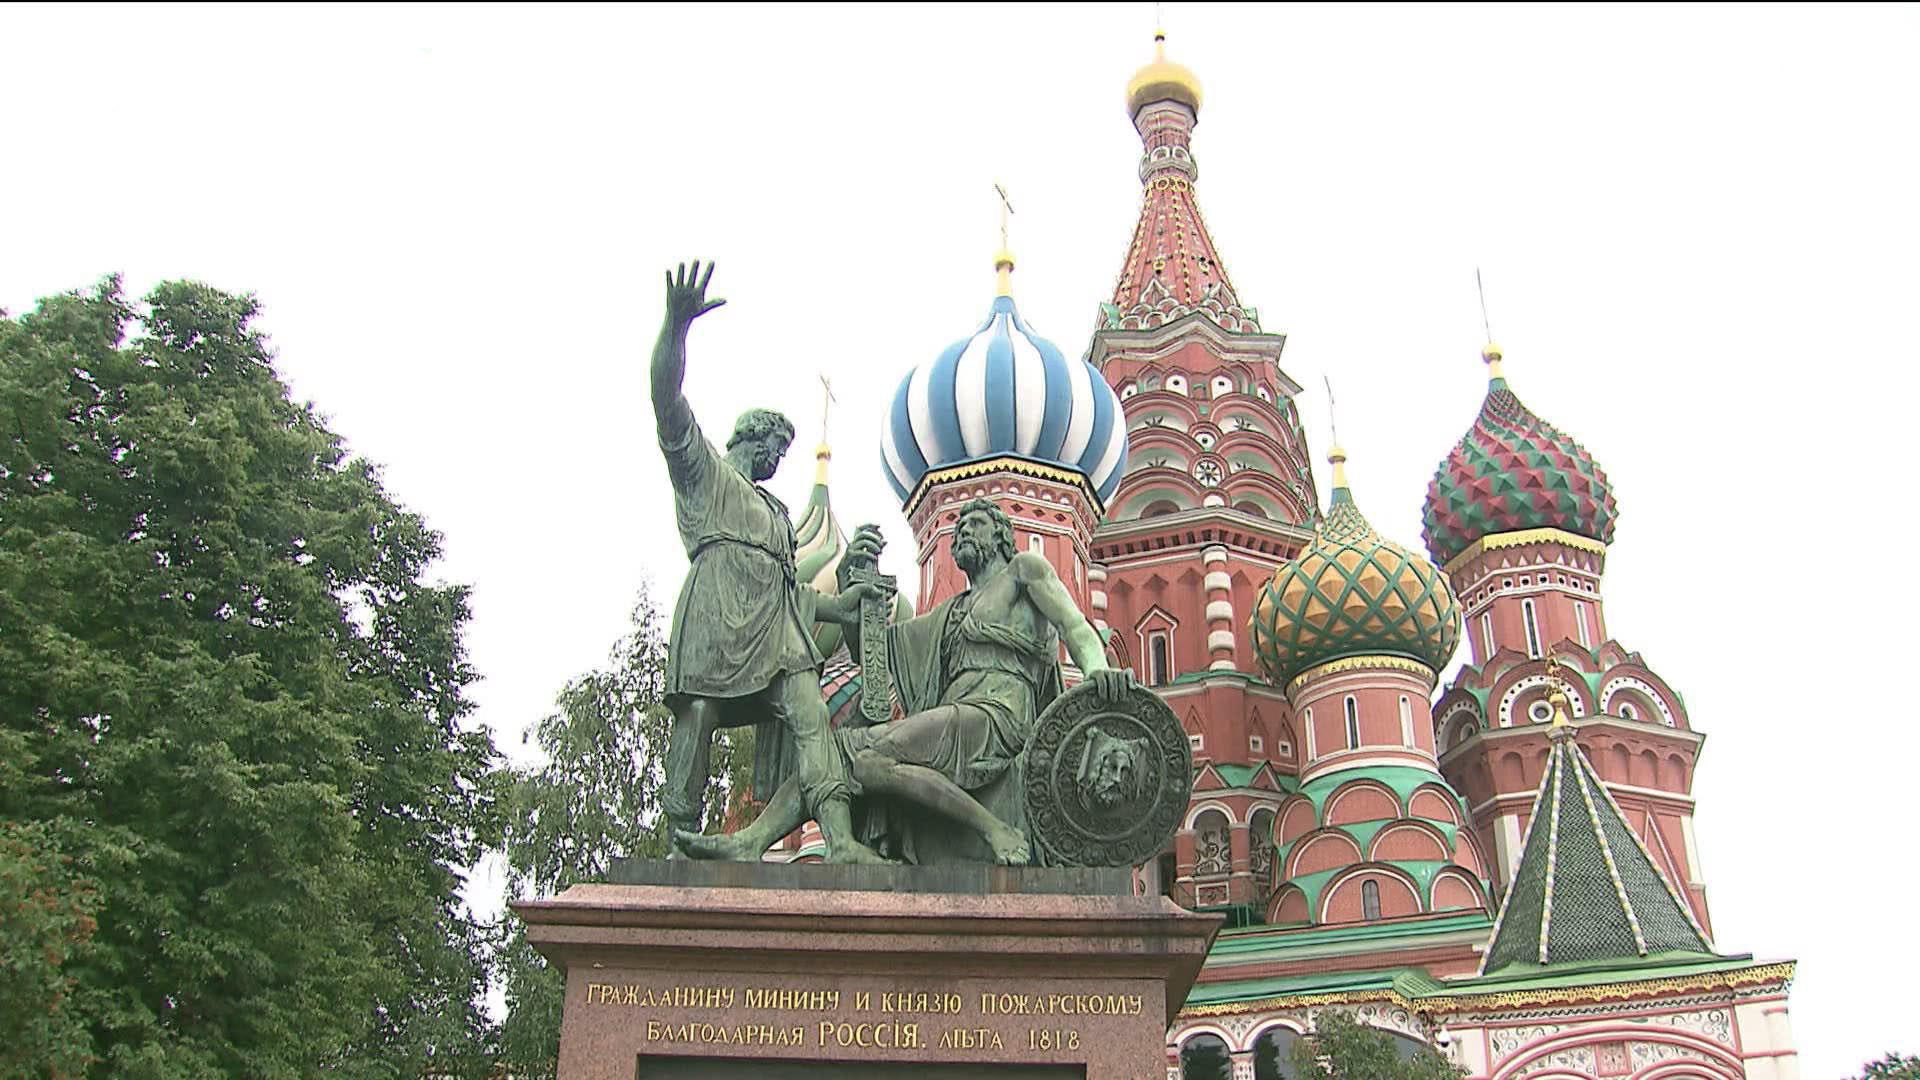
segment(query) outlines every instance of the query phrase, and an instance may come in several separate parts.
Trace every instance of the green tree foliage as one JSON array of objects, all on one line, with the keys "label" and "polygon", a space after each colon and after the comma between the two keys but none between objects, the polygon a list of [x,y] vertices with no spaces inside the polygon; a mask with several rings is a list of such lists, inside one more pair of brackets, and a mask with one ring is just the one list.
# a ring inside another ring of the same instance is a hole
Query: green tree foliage
[{"label": "green tree foliage", "polygon": [[[513,770],[506,844],[509,895],[550,895],[578,882],[604,880],[615,858],[664,856],[669,850],[659,801],[671,715],[662,702],[667,649],[661,613],[643,587],[633,606],[629,631],[612,646],[606,665],[570,680],[557,696],[555,709],[526,734],[545,760],[540,766]],[[501,1061],[517,1077],[554,1077],[563,986],[561,977],[526,942],[517,920],[508,930],[500,961],[508,1011],[500,1032]],[[720,779],[708,801],[708,829],[718,828],[752,758],[751,733],[731,730],[717,739],[714,761]]]},{"label": "green tree foliage", "polygon": [[1889,1053],[1885,1058],[1864,1065],[1861,1074],[1854,1080],[1920,1080],[1920,1058],[1896,1053]]},{"label": "green tree foliage", "polygon": [[42,1072],[72,1072],[79,1053],[93,1075],[127,1077],[480,1074],[487,1021],[478,999],[486,978],[484,934],[462,913],[460,872],[499,840],[500,818],[490,738],[464,727],[466,590],[425,581],[440,538],[386,495],[373,465],[349,455],[310,406],[294,405],[274,371],[253,300],[190,283],[161,284],[136,309],[111,279],[92,291],[46,299],[27,317],[0,320],[0,725],[7,760],[26,763],[0,776],[5,879],[28,881],[45,902],[5,908],[0,940],[38,936],[54,961],[9,991],[36,996],[49,1019]]},{"label": "green tree foliage", "polygon": [[1328,1009],[1314,1017],[1314,1032],[1293,1042],[1289,1075],[1294,1080],[1459,1080],[1466,1073],[1432,1050],[1424,1047],[1406,1059],[1392,1035],[1360,1023],[1344,1012]]},{"label": "green tree foliage", "polygon": [[95,926],[98,892],[73,872],[70,857],[62,853],[48,822],[0,821],[0,1076],[81,1076],[93,1057],[83,1015],[70,1003],[77,980],[68,970],[73,958],[87,951]]}]

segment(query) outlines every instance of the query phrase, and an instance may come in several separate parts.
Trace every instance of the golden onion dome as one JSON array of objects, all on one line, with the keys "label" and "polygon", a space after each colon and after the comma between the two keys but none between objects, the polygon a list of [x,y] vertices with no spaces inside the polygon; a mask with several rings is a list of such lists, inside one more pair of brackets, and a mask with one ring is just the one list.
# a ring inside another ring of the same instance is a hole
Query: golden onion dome
[{"label": "golden onion dome", "polygon": [[1302,672],[1326,662],[1361,655],[1384,655],[1414,660],[1436,673],[1443,669],[1456,649],[1460,631],[1459,605],[1445,577],[1433,564],[1404,547],[1380,536],[1358,510],[1345,478],[1345,452],[1336,446],[1328,456],[1335,468],[1331,506],[1301,556],[1282,565],[1260,591],[1249,621],[1250,638],[1268,680],[1282,687]]},{"label": "golden onion dome", "polygon": [[1192,71],[1184,66],[1167,60],[1164,47],[1165,31],[1155,31],[1155,60],[1135,72],[1127,86],[1127,100],[1130,117],[1147,104],[1169,100],[1179,102],[1198,112],[1202,98],[1201,83]]}]

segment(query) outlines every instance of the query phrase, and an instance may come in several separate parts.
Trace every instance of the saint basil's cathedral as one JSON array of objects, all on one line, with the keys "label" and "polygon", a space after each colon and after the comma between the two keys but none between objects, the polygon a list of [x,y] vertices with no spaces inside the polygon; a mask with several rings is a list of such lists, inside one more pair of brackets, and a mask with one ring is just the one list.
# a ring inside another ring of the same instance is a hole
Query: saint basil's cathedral
[{"label": "saint basil's cathedral", "polygon": [[[1014,518],[1020,547],[1045,554],[1107,642],[1108,660],[1153,687],[1184,722],[1196,765],[1190,809],[1171,849],[1138,871],[1140,887],[1229,918],[1167,1039],[1168,1079],[1289,1076],[1291,1045],[1322,1009],[1339,1008],[1388,1033],[1405,1052],[1433,1045],[1475,1080],[1798,1078],[1786,1001],[1795,966],[1717,950],[1692,822],[1691,780],[1702,743],[1679,693],[1640,655],[1608,636],[1602,580],[1617,517],[1615,494],[1593,455],[1522,402],[1488,343],[1486,399],[1439,465],[1425,495],[1422,551],[1376,532],[1353,491],[1341,447],[1329,447],[1333,488],[1322,501],[1283,354],[1285,341],[1236,290],[1198,207],[1193,143],[1202,86],[1156,37],[1155,58],[1127,83],[1127,111],[1142,140],[1142,205],[1125,262],[1082,359],[1071,359],[1022,319],[1011,293],[1012,254],[998,253],[999,291],[976,330],[902,377],[882,425],[881,461],[917,540],[919,611],[966,587],[946,550],[960,507],[985,496]],[[798,521],[800,574],[831,592],[846,535],[829,507],[824,443],[812,498]],[[860,679],[843,648],[830,660],[822,681],[837,719],[854,709]],[[809,825],[768,857],[814,858],[818,836]],[[1448,687],[1438,681],[1464,640],[1469,660]]]}]

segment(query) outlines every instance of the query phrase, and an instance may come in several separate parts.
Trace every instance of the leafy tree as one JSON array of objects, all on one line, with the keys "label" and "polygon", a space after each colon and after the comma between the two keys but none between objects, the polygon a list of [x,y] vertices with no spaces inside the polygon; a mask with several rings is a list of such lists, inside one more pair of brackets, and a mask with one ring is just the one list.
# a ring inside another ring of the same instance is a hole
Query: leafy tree
[{"label": "leafy tree", "polygon": [[349,454],[312,408],[291,402],[254,320],[257,302],[192,283],[163,283],[136,308],[111,278],[93,290],[50,298],[21,319],[0,318],[0,672],[0,753],[22,765],[0,779],[6,875],[33,885],[46,901],[3,910],[9,944],[19,928],[49,944],[59,975],[36,969],[21,990],[48,1005],[44,1058],[29,1072],[72,1073],[140,1077],[482,1074],[486,940],[458,903],[462,874],[500,835],[491,740],[466,726],[465,589],[426,582],[440,538],[386,495],[374,466]]},{"label": "leafy tree", "polygon": [[[570,680],[557,696],[555,709],[526,733],[545,759],[544,765],[513,771],[506,843],[509,895],[552,894],[576,883],[605,879],[615,858],[666,856],[668,845],[659,798],[671,715],[662,702],[666,654],[661,613],[643,587],[633,606],[629,631],[614,643],[605,666]],[[501,1061],[516,1077],[554,1077],[563,989],[563,977],[532,949],[517,921],[510,924],[500,955],[508,1011],[500,1032]],[[724,731],[715,746],[715,764],[721,778],[708,804],[707,830],[719,828],[752,760],[751,730]]]},{"label": "leafy tree", "polygon": [[1882,1059],[1864,1065],[1861,1074],[1854,1080],[1920,1080],[1920,1057],[1909,1056],[1896,1053],[1890,1053]]},{"label": "leafy tree", "polygon": [[47,822],[0,821],[0,1076],[37,1076],[71,1077],[82,1075],[93,1056],[83,1016],[71,1004],[77,979],[66,970],[76,955],[85,954],[95,926],[93,914],[99,904],[97,891],[76,876]]},{"label": "leafy tree", "polygon": [[1360,1023],[1346,1013],[1329,1009],[1315,1015],[1313,1034],[1296,1039],[1291,1050],[1291,1076],[1296,1080],[1459,1080],[1466,1071],[1455,1066],[1430,1048],[1423,1048],[1405,1058],[1393,1036]]}]

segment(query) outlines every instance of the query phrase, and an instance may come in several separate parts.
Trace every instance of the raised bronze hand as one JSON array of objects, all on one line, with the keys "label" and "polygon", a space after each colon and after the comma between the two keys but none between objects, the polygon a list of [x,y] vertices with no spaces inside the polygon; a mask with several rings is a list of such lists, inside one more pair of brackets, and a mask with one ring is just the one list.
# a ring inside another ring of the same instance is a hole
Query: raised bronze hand
[{"label": "raised bronze hand", "polygon": [[679,265],[677,277],[674,271],[667,271],[666,319],[669,326],[684,330],[696,318],[726,303],[724,299],[707,300],[705,293],[715,265],[709,261],[704,277],[700,274],[701,265],[699,261],[694,261],[690,271],[686,264]]}]

